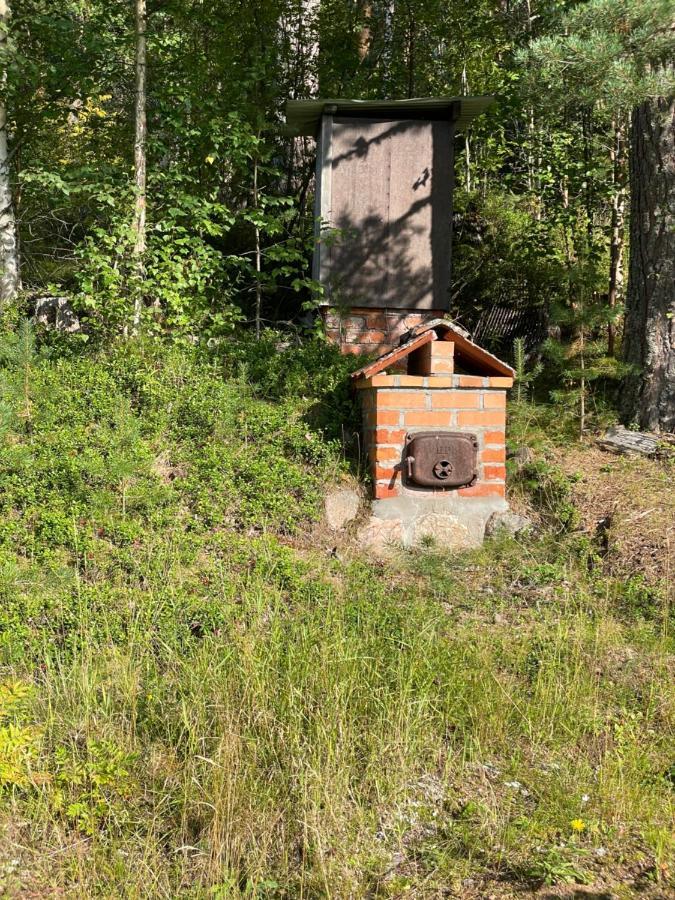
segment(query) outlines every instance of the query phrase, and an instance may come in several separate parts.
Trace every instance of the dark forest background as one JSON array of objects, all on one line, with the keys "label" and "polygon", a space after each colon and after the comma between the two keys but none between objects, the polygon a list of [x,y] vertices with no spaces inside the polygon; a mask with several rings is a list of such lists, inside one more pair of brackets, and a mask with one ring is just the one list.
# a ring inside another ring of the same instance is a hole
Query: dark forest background
[{"label": "dark forest background", "polygon": [[[675,427],[672,342],[673,286],[672,64],[673,0],[416,0],[278,0],[271,2],[136,0],[127,2],[16,0],[2,7],[4,123],[0,145],[2,293],[6,310],[26,310],[38,295],[67,296],[91,341],[138,334],[212,346],[243,326],[307,329],[321,289],[309,278],[313,236],[314,141],[283,136],[284,100],[305,97],[395,98],[492,93],[497,102],[457,140],[455,234],[451,312],[495,350],[513,359],[513,337],[528,334],[527,352],[544,345],[549,375],[563,376],[579,404],[595,382],[624,378],[623,417],[645,427]],[[633,237],[636,271],[628,278],[630,194],[641,215]],[[631,328],[621,350],[625,300]]]}]

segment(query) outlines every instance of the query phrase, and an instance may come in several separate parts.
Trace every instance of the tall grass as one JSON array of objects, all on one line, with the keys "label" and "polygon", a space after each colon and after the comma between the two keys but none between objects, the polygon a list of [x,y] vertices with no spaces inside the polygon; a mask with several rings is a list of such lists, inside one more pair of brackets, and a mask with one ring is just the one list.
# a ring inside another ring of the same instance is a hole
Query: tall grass
[{"label": "tall grass", "polygon": [[[213,602],[222,605],[218,627],[183,647],[166,645],[139,614],[138,604],[156,602],[152,590],[127,604],[124,642],[111,641],[105,610],[78,612],[76,651],[45,647],[30,716],[44,731],[41,755],[33,767],[52,776],[34,791],[16,793],[9,806],[22,824],[20,844],[32,847],[25,864],[39,883],[87,895],[156,897],[207,896],[214,888],[224,896],[394,896],[406,885],[423,896],[471,875],[537,880],[541,848],[555,849],[580,878],[608,860],[596,850],[631,854],[660,878],[670,852],[671,793],[663,774],[668,766],[674,693],[658,636],[620,623],[606,610],[597,615],[585,608],[589,595],[569,587],[546,613],[523,613],[508,625],[493,626],[491,605],[509,598],[496,596],[481,609],[462,579],[450,584],[445,609],[405,567],[395,588],[378,570],[360,562],[331,564],[322,576],[271,540],[262,538],[246,548],[222,546],[189,571],[173,571],[173,589],[214,577]],[[425,563],[441,575],[444,559],[431,556]],[[581,818],[584,831],[575,834],[570,824]],[[467,603],[472,615],[464,622],[460,607]]]},{"label": "tall grass", "polygon": [[[300,407],[288,421],[241,386],[185,362],[147,367],[109,359],[97,373],[81,362],[36,367],[42,390],[33,393],[31,430],[15,424],[0,469],[8,518],[0,545],[0,654],[3,683],[30,686],[0,697],[0,887],[7,896],[307,898],[484,896],[497,880],[518,890],[546,882],[622,878],[628,859],[633,877],[663,889],[672,855],[672,647],[659,622],[627,613],[623,587],[593,572],[573,538],[499,543],[461,559],[430,551],[380,564],[351,554],[293,549],[292,531],[306,527],[317,509],[314,491],[326,471],[339,465],[318,436],[309,441]],[[236,438],[241,433],[264,460],[279,460],[273,531],[252,490],[248,507],[226,491],[251,474]],[[215,469],[206,485],[199,477],[207,459]],[[307,471],[307,486],[298,494],[300,471]]]}]

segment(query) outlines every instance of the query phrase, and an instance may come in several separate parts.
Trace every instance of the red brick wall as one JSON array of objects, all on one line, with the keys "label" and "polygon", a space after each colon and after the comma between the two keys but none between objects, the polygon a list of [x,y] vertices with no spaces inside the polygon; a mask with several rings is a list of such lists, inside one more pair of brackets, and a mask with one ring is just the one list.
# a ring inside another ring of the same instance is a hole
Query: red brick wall
[{"label": "red brick wall", "polygon": [[403,375],[379,375],[359,382],[362,401],[364,435],[376,499],[399,496],[407,490],[402,480],[402,459],[406,434],[413,431],[443,429],[475,433],[478,439],[478,481],[474,486],[457,489],[456,493],[462,497],[505,497],[505,446],[506,390],[513,382],[508,378],[457,375],[424,377]]},{"label": "red brick wall", "polygon": [[343,353],[383,354],[399,344],[400,337],[411,329],[427,321],[443,317],[443,311],[437,310],[422,311],[399,309],[360,308],[354,307],[343,313],[335,309],[327,308],[322,309],[327,338],[332,342],[339,345]]}]

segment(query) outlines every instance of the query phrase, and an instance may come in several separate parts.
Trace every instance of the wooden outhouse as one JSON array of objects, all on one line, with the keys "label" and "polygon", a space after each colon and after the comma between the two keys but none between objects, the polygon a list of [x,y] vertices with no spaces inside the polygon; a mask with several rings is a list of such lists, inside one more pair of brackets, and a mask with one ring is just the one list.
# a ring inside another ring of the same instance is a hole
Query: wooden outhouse
[{"label": "wooden outhouse", "polygon": [[338,339],[346,352],[379,352],[394,346],[403,332],[426,320],[443,316],[448,311],[451,263],[453,171],[453,144],[456,129],[463,129],[493,101],[489,96],[385,101],[329,100],[291,100],[285,105],[289,132],[317,138],[316,196],[315,203],[316,235],[313,275],[324,287],[324,307],[336,311],[326,317],[329,336]]}]

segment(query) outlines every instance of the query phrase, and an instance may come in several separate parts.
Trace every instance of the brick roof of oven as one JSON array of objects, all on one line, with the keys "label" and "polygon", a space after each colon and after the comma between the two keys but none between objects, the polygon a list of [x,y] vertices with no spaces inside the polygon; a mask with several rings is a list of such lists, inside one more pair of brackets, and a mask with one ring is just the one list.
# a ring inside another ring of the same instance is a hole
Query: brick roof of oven
[{"label": "brick roof of oven", "polygon": [[515,372],[509,365],[473,342],[464,329],[445,319],[435,319],[419,325],[402,336],[400,345],[350,375],[354,380],[375,375],[408,356],[411,352],[432,341],[441,340],[452,341],[455,345],[455,360],[471,374],[475,374],[514,377]]}]

